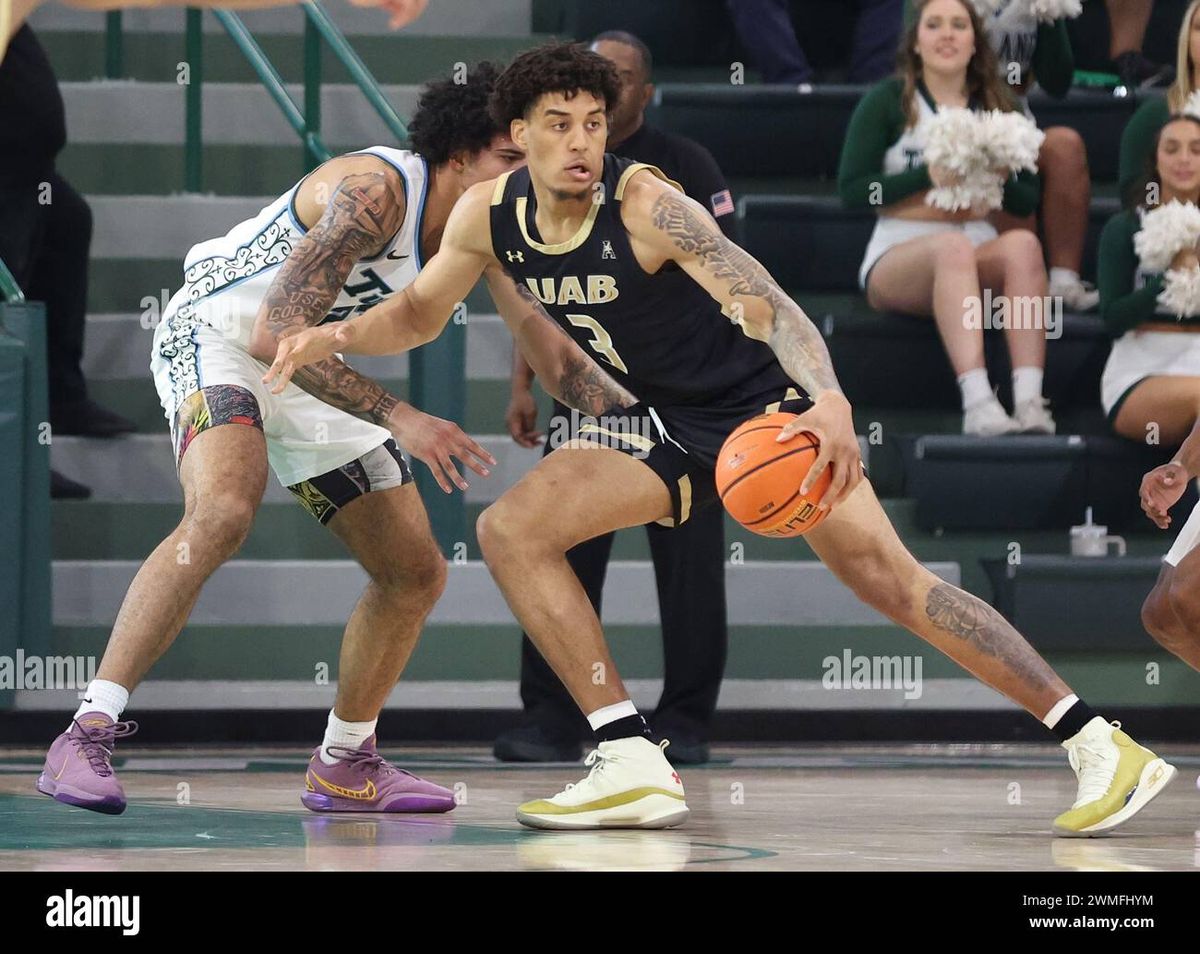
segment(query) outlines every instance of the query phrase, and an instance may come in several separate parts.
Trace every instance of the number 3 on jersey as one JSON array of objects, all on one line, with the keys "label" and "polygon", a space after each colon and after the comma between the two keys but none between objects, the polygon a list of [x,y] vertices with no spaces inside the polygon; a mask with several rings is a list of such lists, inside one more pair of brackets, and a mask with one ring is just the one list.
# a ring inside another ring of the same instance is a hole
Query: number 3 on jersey
[{"label": "number 3 on jersey", "polygon": [[613,347],[613,343],[610,335],[595,319],[589,316],[580,314],[566,314],[565,316],[574,326],[590,330],[593,336],[589,343],[592,349],[611,365],[624,373],[628,373],[628,369],[624,362]]}]

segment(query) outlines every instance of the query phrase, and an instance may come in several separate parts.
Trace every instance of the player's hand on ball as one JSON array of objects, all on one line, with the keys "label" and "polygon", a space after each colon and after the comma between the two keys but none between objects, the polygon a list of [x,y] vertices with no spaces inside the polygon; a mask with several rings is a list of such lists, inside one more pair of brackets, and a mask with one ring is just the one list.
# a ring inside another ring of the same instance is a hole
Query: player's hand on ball
[{"label": "player's hand on ball", "polygon": [[348,344],[351,331],[347,325],[339,324],[305,329],[279,339],[275,359],[262,379],[265,384],[277,383],[270,389],[273,394],[280,394],[291,380],[296,370],[302,367],[325,359],[336,353]]},{"label": "player's hand on ball", "polygon": [[505,420],[508,431],[513,440],[526,449],[538,446],[544,434],[537,430],[537,407],[532,392],[527,389],[520,389],[513,392],[506,414]]},{"label": "player's hand on ball", "polygon": [[465,433],[455,423],[422,412],[407,405],[400,405],[393,412],[389,426],[402,448],[428,466],[442,491],[448,494],[453,492],[452,484],[465,492],[469,487],[451,459],[456,458],[482,477],[490,476],[489,466],[495,466],[496,459]]},{"label": "player's hand on ball", "polygon": [[428,0],[349,0],[352,5],[363,7],[378,6],[390,13],[389,26],[393,30],[402,28],[420,17],[427,7]]},{"label": "player's hand on ball", "polygon": [[818,505],[820,509],[831,510],[852,493],[862,478],[861,454],[854,428],[850,404],[839,391],[823,391],[817,397],[812,408],[798,416],[784,427],[777,439],[781,443],[794,439],[802,432],[807,431],[816,436],[820,444],[819,453],[800,488],[802,496],[809,491],[827,467],[831,468],[832,482]]},{"label": "player's hand on ball", "polygon": [[1142,480],[1139,495],[1142,508],[1149,519],[1161,529],[1166,529],[1170,524],[1169,510],[1182,496],[1187,487],[1188,475],[1184,467],[1175,461],[1156,468],[1147,473]]}]

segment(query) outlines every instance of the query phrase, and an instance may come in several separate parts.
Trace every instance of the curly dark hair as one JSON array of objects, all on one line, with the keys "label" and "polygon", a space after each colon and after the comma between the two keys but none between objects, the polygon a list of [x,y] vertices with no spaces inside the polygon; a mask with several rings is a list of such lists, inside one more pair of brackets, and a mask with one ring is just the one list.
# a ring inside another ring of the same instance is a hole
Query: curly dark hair
[{"label": "curly dark hair", "polygon": [[410,147],[434,166],[447,162],[452,154],[464,150],[473,154],[487,147],[497,133],[508,130],[508,124],[500,126],[492,118],[488,106],[500,69],[490,61],[482,61],[467,71],[466,82],[456,82],[456,77],[430,82],[423,89],[409,127]]},{"label": "curly dark hair", "polygon": [[604,102],[609,112],[620,97],[620,81],[612,62],[587,48],[584,44],[553,42],[524,52],[517,56],[496,81],[490,104],[493,119],[506,130],[513,119],[526,118],[531,107],[542,95],[560,92],[569,99],[581,91],[589,93]]}]

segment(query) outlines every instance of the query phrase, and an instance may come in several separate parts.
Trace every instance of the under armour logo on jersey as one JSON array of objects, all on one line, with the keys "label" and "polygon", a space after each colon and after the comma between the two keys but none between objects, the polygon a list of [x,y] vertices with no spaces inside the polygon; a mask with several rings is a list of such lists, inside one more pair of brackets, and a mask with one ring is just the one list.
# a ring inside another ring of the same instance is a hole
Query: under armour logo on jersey
[{"label": "under armour logo on jersey", "polygon": [[524,262],[523,252],[521,251],[506,250],[507,261],[512,262],[514,261],[522,263]]},{"label": "under armour logo on jersey", "polygon": [[611,244],[611,240],[603,240],[602,247],[602,259],[611,259],[615,260],[616,256]]}]

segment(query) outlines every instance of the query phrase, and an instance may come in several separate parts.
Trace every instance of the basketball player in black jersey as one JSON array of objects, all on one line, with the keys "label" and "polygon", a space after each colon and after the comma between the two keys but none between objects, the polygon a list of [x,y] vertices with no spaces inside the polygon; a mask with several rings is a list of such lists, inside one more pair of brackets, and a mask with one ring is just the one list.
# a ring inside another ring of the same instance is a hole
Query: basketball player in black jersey
[{"label": "basketball player in black jersey", "polygon": [[808,430],[820,440],[820,453],[801,489],[830,467],[833,481],[821,504],[831,513],[805,537],[824,563],[865,602],[924,639],[1044,722],[1064,744],[1079,781],[1079,798],[1054,824],[1064,834],[1092,834],[1124,823],[1161,791],[1175,770],[1091,710],[991,606],[933,575],[904,548],[863,474],[849,403],[841,392],[820,332],[756,261],[722,234],[710,214],[653,167],[605,154],[606,112],[617,96],[617,80],[609,61],[574,44],[551,44],[519,55],[496,82],[491,111],[527,156],[527,166],[466,190],[450,216],[440,249],[413,283],[354,322],[302,331],[282,340],[266,379],[281,387],[297,368],[335,353],[391,354],[432,341],[482,273],[525,358],[548,390],[565,403],[598,419],[544,459],[480,516],[477,530],[483,554],[510,607],[589,720],[598,743],[586,778],[551,798],[527,802],[517,812],[521,823],[541,828],[671,827],[687,817],[682,784],[631,703],[607,649],[599,621],[564,555],[574,545],[612,530],[654,522],[684,522],[695,509],[714,503],[713,464],[723,440],[738,424],[770,407],[797,412],[781,441]]}]

